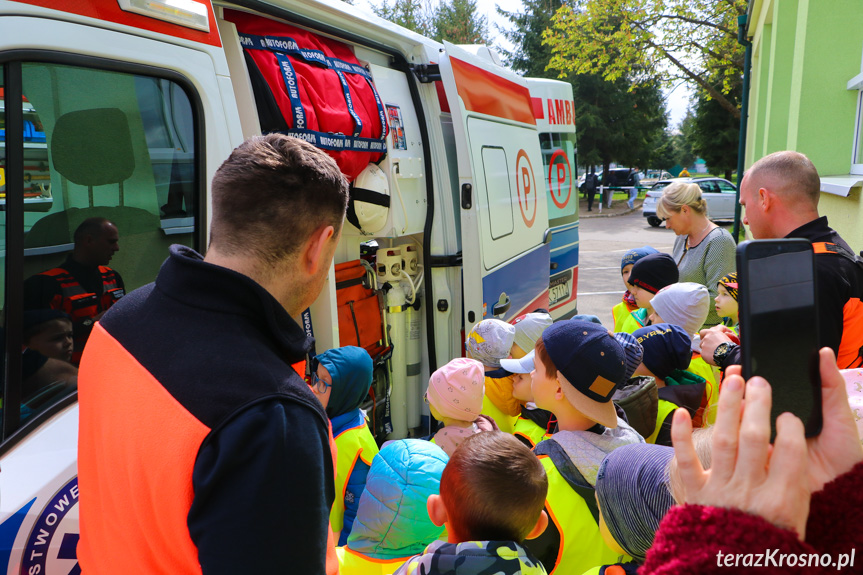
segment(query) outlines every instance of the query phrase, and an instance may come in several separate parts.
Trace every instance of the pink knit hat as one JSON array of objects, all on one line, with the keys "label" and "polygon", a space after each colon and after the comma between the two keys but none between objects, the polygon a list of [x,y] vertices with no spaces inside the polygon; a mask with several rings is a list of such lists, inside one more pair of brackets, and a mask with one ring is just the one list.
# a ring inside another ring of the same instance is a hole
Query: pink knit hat
[{"label": "pink knit hat", "polygon": [[429,403],[441,416],[464,421],[473,421],[481,414],[483,398],[485,377],[483,365],[479,361],[466,358],[456,358],[434,372],[430,379],[427,394]]}]

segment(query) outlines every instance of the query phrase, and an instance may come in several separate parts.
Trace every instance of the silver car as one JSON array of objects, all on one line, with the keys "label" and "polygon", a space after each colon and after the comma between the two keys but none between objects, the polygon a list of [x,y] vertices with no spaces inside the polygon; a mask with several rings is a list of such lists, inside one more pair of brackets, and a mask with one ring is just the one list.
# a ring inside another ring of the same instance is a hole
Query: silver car
[{"label": "silver car", "polygon": [[701,188],[702,196],[707,201],[708,218],[712,220],[733,220],[735,211],[736,194],[737,188],[731,183],[723,178],[681,178],[662,180],[653,185],[646,195],[642,209],[642,213],[652,227],[659,227],[663,221],[656,215],[656,208],[658,200],[662,195],[664,189],[671,183],[696,183]]}]

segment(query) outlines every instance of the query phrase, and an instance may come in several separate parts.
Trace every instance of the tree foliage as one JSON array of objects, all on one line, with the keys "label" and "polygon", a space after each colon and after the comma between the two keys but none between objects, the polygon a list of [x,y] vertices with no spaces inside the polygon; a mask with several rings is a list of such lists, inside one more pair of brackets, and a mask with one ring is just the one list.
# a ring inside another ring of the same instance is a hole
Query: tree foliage
[{"label": "tree foliage", "polygon": [[478,14],[476,8],[476,0],[443,0],[437,7],[432,20],[433,38],[438,41],[445,40],[455,44],[479,44],[492,45],[489,35],[487,17]]},{"label": "tree foliage", "polygon": [[477,13],[476,0],[441,0],[435,3],[431,0],[392,0],[384,0],[381,4],[372,8],[376,15],[416,32],[439,41],[445,40],[455,44],[482,44],[491,45],[488,27],[487,18]]},{"label": "tree foliage", "polygon": [[[694,111],[693,123],[690,135],[693,150],[704,159],[711,173],[723,173],[729,180],[732,172],[737,168],[739,136],[739,122],[728,115],[715,99],[709,98],[705,91],[699,91],[696,95],[693,107]],[[731,90],[728,97],[736,105],[740,100],[742,92],[742,86],[739,81]]]},{"label": "tree foliage", "polygon": [[378,6],[372,6],[373,12],[378,16],[403,27],[423,35],[430,36],[432,31],[434,10],[429,0],[393,0],[392,4],[387,0],[383,0]]},{"label": "tree foliage", "polygon": [[[560,77],[573,85],[579,164],[585,166],[608,165],[615,162],[630,166],[650,167],[659,140],[663,137],[667,122],[660,84],[645,75],[626,74],[609,80],[598,73],[577,74],[570,72]],[[514,46],[513,51],[503,51],[505,62],[516,70],[530,77],[558,77],[559,73],[548,68],[548,64],[553,56],[551,46],[542,41],[542,34],[552,23],[555,13],[563,4],[562,0],[523,0],[524,10],[520,12],[508,12],[498,8],[498,12],[512,23],[510,30],[500,30]]]},{"label": "tree foliage", "polygon": [[554,15],[552,27],[543,36],[554,53],[548,65],[561,73],[600,74],[609,81],[632,76],[633,69],[648,78],[660,78],[665,81],[684,80],[699,87],[733,117],[739,120],[741,111],[728,96],[743,67],[743,47],[737,44],[737,17],[746,13],[747,0],[574,0],[563,5]]}]

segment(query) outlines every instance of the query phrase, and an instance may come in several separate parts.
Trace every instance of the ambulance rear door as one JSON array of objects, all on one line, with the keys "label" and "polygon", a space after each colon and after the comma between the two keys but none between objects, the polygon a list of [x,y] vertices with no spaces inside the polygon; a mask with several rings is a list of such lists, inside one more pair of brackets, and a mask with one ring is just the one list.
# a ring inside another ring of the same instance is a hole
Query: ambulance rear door
[{"label": "ambulance rear door", "polygon": [[519,315],[540,308],[547,308],[550,267],[547,199],[541,151],[529,92],[524,80],[515,74],[445,42],[440,64],[442,79],[452,114],[456,142],[463,260],[464,326],[467,332],[481,319],[496,318],[509,322]]}]

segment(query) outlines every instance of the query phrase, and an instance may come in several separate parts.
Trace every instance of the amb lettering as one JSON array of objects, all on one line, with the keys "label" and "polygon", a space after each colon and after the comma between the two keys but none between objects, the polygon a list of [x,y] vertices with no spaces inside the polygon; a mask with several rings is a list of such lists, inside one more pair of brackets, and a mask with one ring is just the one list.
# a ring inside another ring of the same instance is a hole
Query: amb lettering
[{"label": "amb lettering", "polygon": [[549,99],[547,101],[547,110],[548,120],[550,124],[574,124],[573,117],[573,106],[572,101],[560,99]]}]

